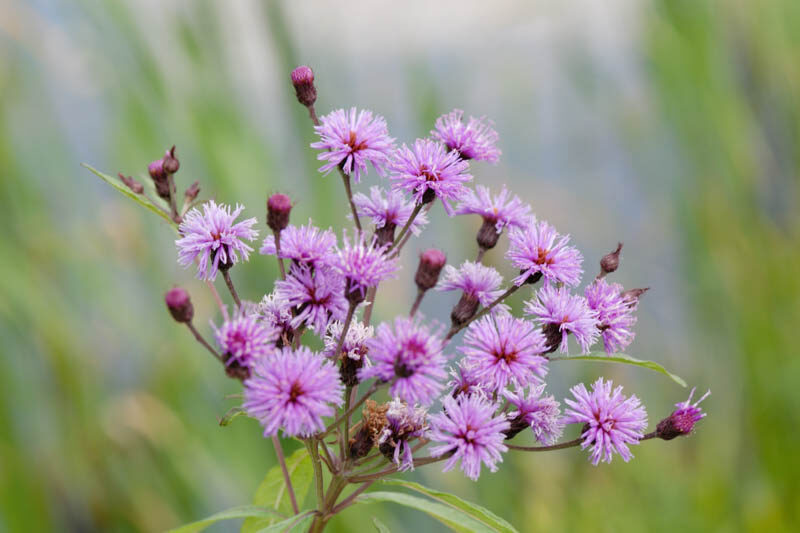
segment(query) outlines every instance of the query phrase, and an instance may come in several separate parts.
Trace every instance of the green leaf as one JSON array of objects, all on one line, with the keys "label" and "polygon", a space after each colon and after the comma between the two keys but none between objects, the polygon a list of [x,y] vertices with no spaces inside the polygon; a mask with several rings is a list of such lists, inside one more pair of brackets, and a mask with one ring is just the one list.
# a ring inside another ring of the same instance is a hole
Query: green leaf
[{"label": "green leaf", "polygon": [[376,491],[360,495],[356,501],[360,503],[388,502],[406,506],[424,512],[457,532],[468,533],[491,533],[495,531],[484,524],[471,518],[461,511],[450,506],[435,502],[405,493]]},{"label": "green leaf", "polygon": [[276,510],[250,505],[232,508],[222,511],[202,520],[190,523],[171,530],[169,533],[195,533],[203,530],[217,522],[224,520],[257,517],[272,517],[277,516],[282,517]]},{"label": "green leaf", "polygon": [[306,511],[298,515],[268,526],[258,530],[258,533],[298,533],[305,532],[308,526],[313,519],[314,515],[314,510]]},{"label": "green leaf", "polygon": [[664,374],[683,387],[687,387],[686,382],[679,376],[668,371],[661,365],[652,361],[643,360],[637,359],[629,355],[620,353],[609,356],[602,352],[597,352],[585,355],[575,356],[550,357],[550,361],[576,361],[581,360],[586,361],[607,362],[627,364],[633,365],[649,369]]},{"label": "green leaf", "polygon": [[224,427],[229,425],[234,419],[240,416],[246,416],[246,412],[244,410],[241,406],[234,406],[225,413],[219,421],[219,425]]},{"label": "green leaf", "polygon": [[428,496],[435,500],[450,506],[464,513],[488,527],[491,531],[495,531],[499,533],[519,533],[513,526],[503,519],[487,509],[474,503],[468,502],[453,494],[448,493],[429,488],[417,483],[400,479],[387,479],[382,482],[391,485],[401,486]]},{"label": "green leaf", "polygon": [[377,517],[373,517],[373,522],[375,526],[378,533],[391,533],[391,532],[387,526],[380,521]]},{"label": "green leaf", "polygon": [[147,209],[158,215],[165,220],[172,226],[177,227],[175,223],[165,212],[160,209],[147,198],[141,195],[135,194],[117,179],[101,172],[85,163],[80,164],[109,184],[125,196]]},{"label": "green leaf", "polygon": [[[280,465],[274,465],[268,472],[256,491],[253,503],[258,506],[264,506],[281,512],[284,516],[293,514],[290,498],[284,482],[284,478]],[[300,448],[286,459],[286,464],[298,504],[302,504],[303,499],[308,492],[313,481],[313,468],[310,456],[305,448]],[[261,517],[245,520],[241,530],[242,533],[253,533],[261,530],[265,527],[271,525],[274,519]]]}]

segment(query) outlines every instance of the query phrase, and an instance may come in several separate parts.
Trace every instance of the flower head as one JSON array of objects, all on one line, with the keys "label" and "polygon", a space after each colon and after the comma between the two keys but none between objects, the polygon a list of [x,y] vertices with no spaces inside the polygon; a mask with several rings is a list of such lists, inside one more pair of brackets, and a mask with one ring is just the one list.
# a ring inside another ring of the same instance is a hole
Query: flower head
[{"label": "flower head", "polygon": [[[308,225],[299,227],[290,225],[280,232],[281,258],[290,259],[297,263],[313,267],[327,264],[333,255],[337,240],[335,235],[330,229],[322,230],[312,225],[310,219]],[[264,241],[259,253],[267,255],[276,255],[274,236],[269,234]]]},{"label": "flower head", "polygon": [[441,339],[418,321],[398,316],[394,323],[394,329],[389,323],[383,323],[378,326],[375,337],[366,342],[374,366],[359,370],[359,377],[362,381],[375,377],[385,382],[394,381],[389,391],[391,395],[409,403],[419,403],[425,405],[432,403],[443,387],[442,380],[447,376],[444,369],[445,359],[442,353],[443,348]]},{"label": "flower head", "polygon": [[[369,196],[359,192],[352,197],[359,216],[369,216],[377,229],[388,228],[392,230],[396,227],[402,228],[407,222],[414,209],[414,204],[408,201],[400,191],[392,190],[385,192],[377,186],[372,186]],[[428,222],[427,215],[423,212],[419,212],[413,221],[409,229],[415,235],[419,235],[423,228]]]},{"label": "flower head", "polygon": [[326,174],[338,166],[348,175],[352,176],[356,183],[360,182],[361,175],[367,173],[367,162],[371,163],[379,175],[383,176],[388,157],[394,148],[394,140],[389,136],[385,119],[367,110],[359,111],[354,107],[347,111],[340,109],[320,118],[321,124],[314,129],[320,137],[320,141],[311,144],[312,148],[323,150],[316,158],[326,162],[319,170]]},{"label": "flower head", "polygon": [[568,333],[573,335],[584,353],[588,352],[589,348],[596,340],[598,336],[597,321],[597,312],[589,308],[585,298],[578,295],[570,294],[566,287],[557,287],[550,285],[546,285],[538,291],[535,299],[526,303],[525,310],[526,314],[535,315],[543,327],[543,332],[547,340],[548,351],[554,351],[557,347],[563,353],[568,353]]},{"label": "flower head", "polygon": [[451,470],[460,459],[461,469],[471,480],[478,480],[483,462],[494,473],[497,469],[497,463],[502,461],[501,453],[508,449],[503,443],[506,436],[504,432],[509,429],[510,425],[504,414],[494,415],[498,407],[480,395],[461,395],[456,399],[449,396],[443,399],[443,411],[430,417],[431,428],[430,439],[439,444],[431,448],[431,455],[437,457],[449,452],[454,452],[445,465],[444,471]]},{"label": "flower head", "polygon": [[244,242],[254,240],[259,233],[251,227],[257,222],[254,217],[237,223],[233,223],[245,207],[238,205],[232,211],[230,206],[220,205],[211,200],[202,205],[203,212],[194,207],[189,211],[179,226],[179,233],[183,236],[175,242],[179,252],[179,263],[187,267],[199,258],[196,276],[199,279],[214,281],[220,268],[228,268],[239,261],[246,261],[253,248]]},{"label": "flower head", "polygon": [[451,369],[450,374],[453,379],[446,384],[451,388],[451,396],[455,398],[461,395],[471,395],[476,394],[485,396],[487,393],[487,386],[481,378],[480,380],[478,369],[473,366],[466,365],[463,359],[455,369]]},{"label": "flower head", "polygon": [[410,470],[414,469],[412,450],[410,442],[412,439],[424,436],[428,428],[427,421],[427,409],[411,405],[396,399],[389,403],[386,413],[386,424],[378,440],[379,448],[383,454],[395,463],[400,471]]},{"label": "flower head", "polygon": [[656,430],[656,435],[663,440],[670,440],[676,437],[690,434],[693,430],[696,423],[707,415],[698,406],[704,399],[710,395],[710,390],[705,393],[702,397],[692,404],[691,402],[696,388],[692,388],[688,400],[676,404],[677,409],[668,417],[659,423]]},{"label": "flower head", "polygon": [[339,380],[337,369],[326,359],[305,347],[301,347],[296,350],[285,348],[271,356],[257,360],[254,370],[254,375],[244,382],[244,408],[249,415],[259,420],[264,429],[264,436],[276,435],[280,428],[286,436],[308,437],[325,429],[322,417],[331,416],[336,412],[331,404],[339,406],[343,403],[343,387]]},{"label": "flower head", "polygon": [[404,145],[395,152],[390,168],[392,172],[390,178],[395,181],[393,188],[397,190],[404,190],[410,193],[417,204],[432,202],[436,197],[441,199],[447,213],[451,216],[455,214],[450,202],[462,200],[469,191],[463,184],[472,180],[472,176],[468,173],[469,167],[468,163],[460,158],[457,151],[447,152],[444,145],[428,139],[418,139],[411,148]]},{"label": "flower head", "polygon": [[465,357],[465,364],[473,368],[476,375],[490,391],[500,390],[511,384],[523,387],[531,383],[540,383],[547,373],[547,360],[540,355],[546,350],[546,341],[543,334],[535,328],[532,322],[509,315],[495,317],[486,316],[472,323],[467,330],[461,350]]},{"label": "flower head", "polygon": [[448,149],[458,151],[463,159],[485,160],[495,164],[498,160],[501,152],[496,146],[498,138],[497,132],[484,122],[483,118],[470,117],[469,121],[464,125],[462,110],[456,109],[438,118],[435,124],[435,129],[430,132],[432,136],[446,145]]},{"label": "flower head", "polygon": [[278,347],[282,347],[281,342],[284,335],[288,335],[293,329],[291,325],[292,317],[291,306],[287,300],[277,295],[278,293],[274,292],[264,296],[256,308],[256,312],[260,319],[270,327],[279,330],[279,339],[277,343]]},{"label": "flower head", "polygon": [[218,327],[212,323],[215,335],[215,339],[225,359],[226,366],[236,365],[242,368],[251,368],[255,360],[267,356],[275,349],[275,342],[278,338],[280,332],[275,328],[260,320],[251,307],[243,306],[235,311],[234,315],[226,320]]},{"label": "flower head", "polygon": [[632,329],[636,322],[634,314],[639,300],[622,296],[623,287],[616,283],[607,283],[602,277],[587,286],[584,293],[589,307],[597,313],[597,325],[604,344],[605,351],[610,354],[624,350],[632,341],[635,334]]},{"label": "flower head", "polygon": [[456,214],[478,214],[483,218],[484,222],[493,226],[498,234],[506,227],[523,229],[528,220],[531,207],[523,202],[519,197],[510,193],[504,185],[499,194],[493,196],[488,187],[477,185],[475,191],[470,190],[456,210]]},{"label": "flower head", "polygon": [[[446,291],[461,290],[466,295],[479,302],[482,306],[486,307],[501,295],[504,291],[500,288],[503,278],[494,268],[470,261],[466,261],[457,269],[451,265],[444,266],[443,276],[435,290]],[[503,304],[499,304],[493,308],[492,312],[507,313],[509,308]]]},{"label": "flower head", "polygon": [[[374,326],[366,326],[361,322],[353,320],[349,328],[342,346],[342,353],[347,357],[354,360],[359,360],[366,359],[368,352],[366,341],[374,336]],[[334,321],[329,324],[327,332],[323,340],[324,344],[323,354],[329,357],[336,357],[335,351],[342,333],[343,323],[339,321]]]},{"label": "flower head", "polygon": [[291,326],[295,329],[302,325],[306,325],[320,335],[324,334],[331,319],[338,320],[344,320],[347,310],[347,302],[344,297],[344,282],[341,276],[329,268],[319,268],[312,271],[308,266],[292,265],[286,280],[280,280],[276,282],[276,294],[295,309],[295,315],[291,322]]},{"label": "flower head", "polygon": [[521,273],[513,282],[519,286],[528,281],[537,281],[542,277],[549,282],[562,283],[571,286],[579,284],[582,271],[582,256],[576,248],[567,245],[570,236],[560,236],[552,226],[545,221],[536,222],[535,218],[530,217],[527,224],[521,229],[513,228],[509,233],[509,248],[505,255],[513,266],[520,269]]},{"label": "flower head", "polygon": [[614,452],[618,453],[626,463],[633,457],[628,444],[638,444],[647,426],[647,413],[636,396],[624,397],[621,385],[612,391],[613,382],[600,378],[593,384],[591,394],[582,383],[575,386],[570,390],[576,400],[564,399],[569,408],[566,412],[565,424],[575,423],[584,424],[582,450],[591,447],[590,461],[595,465],[602,461],[610,463]]},{"label": "flower head", "polygon": [[517,409],[507,414],[511,421],[510,438],[518,432],[528,427],[532,428],[535,438],[544,445],[552,445],[561,437],[564,427],[564,423],[560,416],[560,403],[552,396],[543,396],[545,384],[531,386],[529,393],[525,394],[524,389],[517,389],[516,394],[509,391],[503,391],[503,396]]},{"label": "flower head", "polygon": [[345,293],[348,297],[362,302],[366,294],[366,288],[375,287],[382,281],[393,276],[399,267],[397,258],[390,258],[384,253],[386,246],[380,247],[373,246],[374,242],[368,242],[362,233],[350,241],[345,234],[343,238],[342,245],[338,250],[337,256],[330,263],[346,280],[346,288]]}]

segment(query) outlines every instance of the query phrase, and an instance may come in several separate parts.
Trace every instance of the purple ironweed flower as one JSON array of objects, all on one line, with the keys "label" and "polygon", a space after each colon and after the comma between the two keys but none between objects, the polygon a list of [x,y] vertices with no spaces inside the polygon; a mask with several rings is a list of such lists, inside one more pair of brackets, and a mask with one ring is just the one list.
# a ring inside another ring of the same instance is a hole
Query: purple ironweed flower
[{"label": "purple ironweed flower", "polygon": [[[414,208],[414,204],[408,201],[400,191],[390,190],[385,193],[380,187],[372,186],[369,197],[362,193],[358,193],[353,196],[353,202],[357,209],[359,216],[367,216],[371,218],[375,226],[377,235],[385,234],[383,239],[379,239],[379,244],[384,244],[393,240],[395,227],[402,228],[407,222]],[[410,230],[414,235],[419,235],[423,228],[428,222],[427,214],[420,212],[411,223]]]},{"label": "purple ironweed flower", "polygon": [[458,151],[463,159],[484,160],[495,164],[499,159],[501,152],[496,146],[498,138],[497,132],[488,125],[483,123],[483,118],[470,117],[468,124],[463,124],[463,110],[456,109],[449,113],[441,116],[435,122],[435,129],[430,132],[432,136],[446,145],[448,149]]},{"label": "purple ironweed flower", "polygon": [[451,388],[451,396],[455,398],[461,395],[470,395],[477,394],[483,396],[487,394],[487,388],[485,383],[480,378],[476,367],[466,365],[463,359],[455,369],[451,369],[450,374],[453,379],[446,385]]},{"label": "purple ironweed flower", "polygon": [[379,448],[384,455],[395,463],[400,471],[413,470],[414,466],[410,440],[424,436],[428,428],[427,421],[427,410],[423,408],[409,405],[402,401],[396,399],[388,404],[388,409],[385,414],[387,423],[378,440]]},{"label": "purple ironweed flower", "polygon": [[623,288],[619,283],[608,283],[601,277],[585,288],[585,295],[588,306],[597,313],[597,327],[602,337],[605,351],[610,354],[624,350],[632,341],[635,335],[632,329],[636,322],[636,318],[633,314],[638,304],[638,300],[622,296]]},{"label": "purple ironweed flower", "polygon": [[452,217],[455,213],[450,201],[462,201],[469,190],[463,183],[473,180],[468,172],[469,164],[461,159],[456,151],[447,152],[444,145],[428,139],[417,139],[412,149],[404,145],[396,151],[390,165],[391,174],[390,178],[395,181],[393,188],[397,190],[404,190],[410,193],[417,204],[431,203],[436,197],[440,198],[447,213]]},{"label": "purple ironweed flower", "polygon": [[393,382],[390,388],[391,395],[412,404],[431,405],[443,388],[442,381],[447,375],[444,369],[445,359],[442,353],[442,340],[418,320],[401,317],[396,317],[393,328],[389,323],[383,323],[378,326],[375,337],[366,342],[374,366],[358,370],[361,381],[374,377],[384,382]]},{"label": "purple ironweed flower", "polygon": [[527,223],[531,209],[529,205],[524,203],[516,194],[512,196],[509,190],[504,185],[499,194],[492,196],[488,187],[477,185],[475,191],[470,190],[456,210],[456,214],[462,215],[467,214],[479,214],[483,219],[485,224],[491,225],[499,236],[505,227],[518,228],[523,229]]},{"label": "purple ironweed flower", "polygon": [[[297,263],[315,267],[327,264],[332,258],[337,241],[336,236],[330,229],[324,230],[314,226],[310,219],[308,225],[298,227],[291,224],[281,231],[281,258],[290,259]],[[275,255],[276,251],[275,246],[274,235],[267,235],[259,252],[265,255]]]},{"label": "purple ironweed flower", "polygon": [[365,299],[367,287],[376,287],[381,281],[393,276],[399,267],[397,258],[390,258],[383,253],[388,245],[377,248],[373,246],[374,242],[368,242],[362,233],[353,239],[352,244],[344,232],[341,248],[340,246],[336,257],[332,259],[331,266],[344,276],[346,283],[345,295],[352,302],[359,303]]},{"label": "purple ironweed flower", "polygon": [[588,352],[589,348],[597,339],[598,335],[596,311],[590,309],[585,298],[579,295],[570,294],[568,288],[546,285],[537,292],[536,298],[526,303],[525,312],[530,315],[535,315],[543,326],[542,330],[546,338],[548,348],[547,353],[554,351],[557,347],[563,353],[568,353],[568,334],[572,333],[584,353]]},{"label": "purple ironweed flower", "polygon": [[287,302],[295,311],[295,315],[291,322],[291,326],[296,329],[301,325],[305,324],[320,336],[324,334],[331,319],[338,320],[344,320],[348,306],[343,294],[344,288],[344,280],[330,268],[319,268],[312,271],[309,267],[296,265],[292,265],[286,280],[278,280],[275,284],[277,296]]},{"label": "purple ironweed flower", "polygon": [[698,406],[704,399],[710,395],[710,390],[705,393],[701,398],[694,403],[691,403],[695,390],[693,387],[687,400],[676,404],[677,409],[668,417],[663,420],[657,425],[656,436],[664,440],[670,440],[676,437],[690,434],[693,430],[696,423],[707,415]]},{"label": "purple ironweed flower", "polygon": [[430,417],[431,429],[430,436],[431,440],[441,444],[431,448],[431,455],[437,457],[449,452],[454,452],[445,464],[444,471],[451,470],[460,459],[461,469],[471,480],[478,480],[482,462],[494,473],[497,469],[497,463],[502,461],[501,453],[508,449],[503,443],[506,437],[504,432],[511,426],[504,414],[494,415],[498,406],[479,395],[461,395],[456,399],[450,396],[443,398],[443,411]]},{"label": "purple ironweed flower", "polygon": [[308,437],[325,429],[322,418],[333,415],[335,411],[331,404],[341,406],[343,387],[339,380],[337,369],[328,361],[308,348],[302,346],[296,350],[285,348],[268,357],[259,359],[255,364],[253,376],[244,382],[244,408],[249,416],[256,418],[264,428],[264,436],[276,435],[280,428],[286,436]]},{"label": "purple ironweed flower", "polygon": [[460,351],[465,355],[465,364],[473,368],[477,376],[491,392],[500,390],[511,384],[523,387],[529,384],[541,382],[547,373],[547,360],[540,355],[547,349],[545,337],[530,321],[507,315],[494,317],[486,316],[472,323],[468,328]]},{"label": "purple ironweed flower", "polygon": [[564,423],[577,423],[584,424],[582,449],[593,447],[589,458],[593,465],[597,465],[601,460],[610,464],[613,452],[618,453],[627,463],[633,456],[628,447],[629,444],[638,444],[647,426],[647,413],[636,396],[624,397],[621,385],[612,391],[613,382],[599,378],[593,385],[590,394],[583,383],[570,388],[575,400],[565,399],[565,403],[572,409],[566,410]]},{"label": "purple ironweed flower", "polygon": [[543,396],[545,385],[541,384],[531,387],[527,396],[523,389],[517,389],[516,393],[506,390],[501,393],[516,410],[509,413],[508,417],[511,421],[511,427],[507,433],[508,438],[511,438],[519,432],[528,427],[532,428],[535,438],[544,445],[552,445],[561,437],[564,427],[564,423],[560,416],[560,403],[552,396]]},{"label": "purple ironweed flower", "polygon": [[232,212],[230,207],[210,200],[202,206],[202,213],[196,208],[191,209],[179,226],[179,233],[183,236],[175,241],[179,252],[179,263],[186,268],[199,258],[196,276],[199,279],[213,281],[216,277],[218,270],[228,268],[239,261],[246,261],[253,249],[243,241],[251,241],[257,237],[259,231],[252,229],[257,219],[252,218],[233,223],[245,207],[238,205]]},{"label": "purple ironweed flower", "polygon": [[348,175],[352,176],[356,183],[360,182],[361,175],[367,173],[367,162],[371,163],[379,175],[385,176],[384,168],[394,147],[394,139],[389,136],[385,119],[367,110],[358,111],[354,106],[349,112],[342,109],[336,110],[321,118],[321,125],[315,127],[315,131],[320,137],[320,141],[311,144],[312,148],[323,150],[316,158],[327,163],[318,169],[326,174],[338,166]]},{"label": "purple ironweed flower", "polygon": [[570,236],[560,236],[551,225],[545,221],[536,222],[535,217],[530,217],[524,229],[512,228],[509,233],[510,244],[506,256],[513,266],[521,270],[520,275],[514,279],[514,283],[519,286],[527,281],[536,282],[542,277],[549,282],[563,283],[570,286],[577,285],[580,281],[581,273],[582,256],[576,248],[567,245]]},{"label": "purple ironweed flower", "polygon": [[[366,326],[361,322],[353,320],[349,328],[341,349],[343,354],[349,358],[355,360],[363,360],[368,364],[366,341],[374,336],[374,326]],[[323,340],[324,345],[323,354],[329,357],[334,357],[339,356],[335,352],[342,333],[343,323],[339,321],[333,321],[329,325]]]},{"label": "purple ironweed flower", "polygon": [[270,327],[279,330],[279,338],[289,334],[292,330],[291,321],[292,319],[291,306],[287,300],[277,295],[278,293],[274,292],[264,296],[256,308],[256,312],[260,319]]},{"label": "purple ironweed flower", "polygon": [[[505,292],[499,288],[503,281],[502,277],[494,268],[470,261],[466,261],[457,269],[451,265],[444,266],[443,277],[435,289],[439,291],[446,291],[461,290],[467,296],[486,307]],[[506,314],[510,310],[506,304],[499,304],[492,309],[492,313]]]},{"label": "purple ironweed flower", "polygon": [[236,309],[233,316],[226,319],[220,327],[216,327],[212,321],[216,341],[219,346],[224,357],[226,367],[237,365],[242,368],[252,368],[254,361],[266,356],[273,351],[280,332],[259,319],[258,315],[254,312],[255,307],[251,305],[245,305]]}]

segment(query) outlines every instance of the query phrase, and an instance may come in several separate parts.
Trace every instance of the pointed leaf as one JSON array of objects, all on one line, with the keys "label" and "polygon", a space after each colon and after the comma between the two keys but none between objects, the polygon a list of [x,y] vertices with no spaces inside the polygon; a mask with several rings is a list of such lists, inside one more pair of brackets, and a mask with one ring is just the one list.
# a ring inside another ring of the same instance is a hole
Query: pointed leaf
[{"label": "pointed leaf", "polygon": [[465,513],[450,506],[435,502],[405,493],[376,491],[360,495],[356,501],[360,503],[388,502],[406,506],[426,513],[455,531],[465,533],[491,533],[495,531],[484,524],[469,517]]},{"label": "pointed leaf", "polygon": [[387,526],[380,521],[377,517],[373,517],[373,522],[375,526],[378,533],[391,533],[391,532]]},{"label": "pointed leaf", "polygon": [[448,493],[429,488],[417,483],[400,479],[386,479],[383,483],[392,485],[401,486],[428,496],[435,500],[450,506],[466,514],[470,517],[482,523],[493,531],[500,533],[519,533],[513,526],[503,519],[487,509],[474,503],[468,502],[453,494]]},{"label": "pointed leaf", "polygon": [[619,363],[637,366],[649,369],[664,374],[683,387],[687,387],[686,382],[679,376],[668,371],[661,365],[652,361],[637,359],[629,355],[621,353],[606,356],[605,352],[594,352],[586,355],[555,357],[550,357],[550,361],[589,361]]},{"label": "pointed leaf", "polygon": [[222,511],[202,520],[190,523],[171,530],[169,533],[194,533],[199,532],[219,521],[252,517],[273,517],[277,516],[282,518],[282,515],[275,510],[251,505],[246,505],[233,508]]},{"label": "pointed leaf", "polygon": [[258,530],[258,533],[298,533],[305,532],[308,526],[313,519],[314,515],[314,510],[306,511],[298,515],[268,526]]},{"label": "pointed leaf", "polygon": [[246,416],[246,412],[244,410],[241,406],[234,406],[225,413],[219,421],[219,425],[224,427],[229,425],[234,419],[240,416]]}]

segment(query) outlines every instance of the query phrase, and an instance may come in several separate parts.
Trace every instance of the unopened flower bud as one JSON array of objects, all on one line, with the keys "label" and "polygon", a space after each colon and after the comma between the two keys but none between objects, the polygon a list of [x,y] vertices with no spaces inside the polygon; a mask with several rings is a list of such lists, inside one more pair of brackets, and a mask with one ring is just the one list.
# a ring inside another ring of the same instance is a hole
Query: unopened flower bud
[{"label": "unopened flower bud", "polygon": [[289,222],[290,212],[292,208],[291,199],[287,195],[278,193],[270,196],[267,201],[267,225],[274,231],[279,232],[286,228]]},{"label": "unopened flower bud", "polygon": [[453,326],[460,327],[473,317],[476,313],[480,304],[479,300],[475,297],[464,293],[451,312],[451,319]]},{"label": "unopened flower bud", "polygon": [[498,241],[501,233],[496,230],[496,222],[489,219],[485,219],[477,234],[476,240],[480,248],[484,250],[488,250],[494,248]]},{"label": "unopened flower bud", "polygon": [[636,288],[625,291],[621,293],[621,299],[629,301],[629,307],[637,305],[640,297],[649,290],[649,286],[645,288]]},{"label": "unopened flower bud", "polygon": [[165,295],[165,302],[170,313],[175,320],[180,323],[188,323],[193,319],[194,313],[194,309],[189,295],[187,291],[181,288],[176,287],[168,291]]},{"label": "unopened flower bud", "polygon": [[421,254],[417,271],[415,277],[415,282],[420,291],[425,291],[431,289],[437,284],[440,274],[446,262],[446,257],[444,253],[437,249],[429,249]]},{"label": "unopened flower bud", "polygon": [[143,185],[133,178],[129,176],[126,176],[121,173],[117,173],[119,178],[130,190],[136,194],[142,194],[143,190]]},{"label": "unopened flower bud", "polygon": [[696,389],[693,388],[688,399],[684,402],[675,405],[679,407],[668,417],[659,422],[656,429],[656,437],[665,440],[671,440],[677,437],[690,434],[693,430],[696,423],[707,415],[699,408],[699,404],[710,394],[710,390],[696,402],[690,403]]},{"label": "unopened flower bud", "polygon": [[157,182],[166,180],[166,172],[164,168],[164,163],[163,159],[159,159],[152,162],[148,165],[148,171],[150,175],[154,182]]},{"label": "unopened flower bud", "polygon": [[200,190],[199,181],[196,181],[190,185],[185,191],[184,195],[187,202],[190,203],[196,199],[199,194]]},{"label": "unopened flower bud", "polygon": [[600,262],[601,270],[600,277],[603,277],[608,274],[616,271],[619,265],[620,253],[624,244],[619,243],[616,249],[603,257]]},{"label": "unopened flower bud", "polygon": [[174,174],[179,170],[180,166],[179,160],[177,158],[175,152],[176,148],[174,145],[168,150],[167,150],[163,159],[163,165],[164,171],[170,174]]},{"label": "unopened flower bud", "polygon": [[317,92],[314,83],[314,74],[310,67],[303,65],[294,69],[291,74],[291,80],[296,92],[297,100],[303,105],[307,107],[311,106],[315,103],[317,96]]}]

